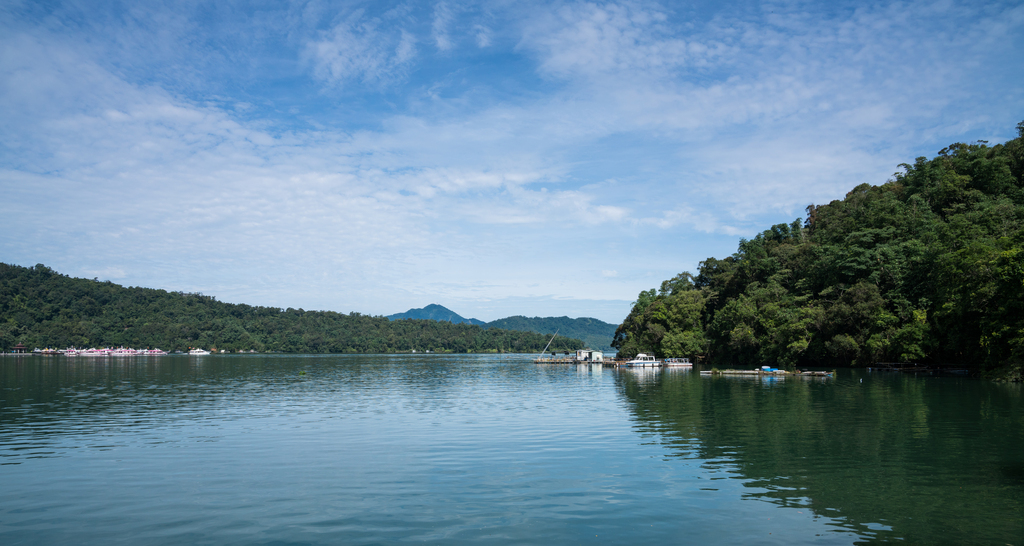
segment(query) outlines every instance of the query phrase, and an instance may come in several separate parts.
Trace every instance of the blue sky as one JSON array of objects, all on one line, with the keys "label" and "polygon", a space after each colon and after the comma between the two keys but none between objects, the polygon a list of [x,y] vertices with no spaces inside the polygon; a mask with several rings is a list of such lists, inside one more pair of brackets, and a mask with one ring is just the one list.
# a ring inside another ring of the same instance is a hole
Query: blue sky
[{"label": "blue sky", "polygon": [[803,216],[806,205],[838,199],[858,183],[882,184],[903,164],[959,141],[1006,141],[1024,114],[1024,6],[1017,2],[319,2],[8,2],[0,6],[0,261],[22,265],[41,263],[73,276],[213,295],[222,301],[379,315],[440,303],[467,317],[491,320],[511,315],[592,317],[620,323],[638,293],[708,258],[731,255],[739,239]]}]

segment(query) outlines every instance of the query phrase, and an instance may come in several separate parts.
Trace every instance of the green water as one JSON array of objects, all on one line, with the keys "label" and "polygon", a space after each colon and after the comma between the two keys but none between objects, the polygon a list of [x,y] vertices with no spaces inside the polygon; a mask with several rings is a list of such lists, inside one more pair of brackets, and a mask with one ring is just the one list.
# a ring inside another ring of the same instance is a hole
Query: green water
[{"label": "green water", "polygon": [[912,543],[1024,544],[1024,409],[1021,387],[973,380],[840,370],[836,379],[705,377],[688,370],[641,370],[535,365],[527,355],[273,356],[268,355],[114,359],[0,357],[0,544],[387,544],[403,542],[533,544],[543,543],[850,544],[886,541]]},{"label": "green water", "polygon": [[840,369],[835,380],[806,379],[762,380],[721,377],[695,379],[691,376],[664,374],[649,382],[626,382],[624,391],[641,423],[664,442],[680,445],[680,454],[693,452],[714,468],[719,460],[748,487],[765,489],[745,496],[838,519],[842,526],[876,539],[907,539],[917,543],[1021,543],[1024,538],[1024,414],[1020,386],[944,377],[927,377]]}]

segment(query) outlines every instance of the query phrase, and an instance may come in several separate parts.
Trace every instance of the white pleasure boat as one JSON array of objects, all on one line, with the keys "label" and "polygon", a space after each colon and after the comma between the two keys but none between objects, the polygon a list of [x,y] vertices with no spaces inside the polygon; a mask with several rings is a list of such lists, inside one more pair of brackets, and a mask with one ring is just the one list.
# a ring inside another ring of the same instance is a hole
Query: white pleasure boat
[{"label": "white pleasure boat", "polygon": [[133,356],[138,354],[137,350],[130,348],[120,347],[116,349],[113,349],[110,353],[111,356]]},{"label": "white pleasure boat", "polygon": [[168,353],[158,348],[148,349],[140,350],[138,354],[145,356],[156,356],[167,355]]},{"label": "white pleasure boat", "polygon": [[659,367],[663,364],[652,355],[648,355],[640,352],[635,358],[630,360],[624,364],[628,367]]}]

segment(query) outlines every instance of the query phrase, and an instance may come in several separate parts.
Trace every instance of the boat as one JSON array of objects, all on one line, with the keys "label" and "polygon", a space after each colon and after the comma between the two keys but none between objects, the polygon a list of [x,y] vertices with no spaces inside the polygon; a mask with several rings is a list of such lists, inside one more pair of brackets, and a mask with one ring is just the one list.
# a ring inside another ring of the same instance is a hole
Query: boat
[{"label": "boat", "polygon": [[165,351],[156,348],[152,349],[145,349],[138,352],[139,355],[148,356],[159,356],[169,354]]},{"label": "boat", "polygon": [[630,360],[625,363],[625,367],[659,367],[663,364],[653,356],[642,353],[640,353],[635,358]]},{"label": "boat", "polygon": [[79,356],[98,357],[102,357],[109,356],[112,350],[108,348],[95,349],[97,348],[91,348],[79,351]]},{"label": "boat", "polygon": [[109,352],[111,356],[134,356],[138,354],[137,350],[130,348],[120,347]]},{"label": "boat", "polygon": [[212,353],[209,351],[207,351],[200,348],[195,348],[190,350],[188,354],[191,355],[209,355]]},{"label": "boat", "polygon": [[667,367],[692,367],[693,365],[688,358],[668,358],[663,361],[663,365]]}]

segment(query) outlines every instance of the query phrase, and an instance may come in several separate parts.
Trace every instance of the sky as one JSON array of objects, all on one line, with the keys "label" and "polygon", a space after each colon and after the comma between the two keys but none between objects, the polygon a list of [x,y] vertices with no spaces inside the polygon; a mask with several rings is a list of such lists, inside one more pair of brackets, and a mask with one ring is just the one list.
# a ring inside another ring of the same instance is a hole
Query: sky
[{"label": "sky", "polygon": [[231,303],[388,315],[438,302],[465,317],[488,321],[513,315],[591,317],[619,324],[638,294],[683,271],[696,272],[700,260],[734,254],[738,243],[776,224],[804,218],[806,206],[841,199],[856,184],[883,184],[904,164],[958,142],[1009,140],[1024,117],[1024,5],[1018,1],[858,2],[593,2],[471,1],[63,2],[7,0],[0,4],[0,262],[29,266],[41,263],[69,276],[210,295]]}]

